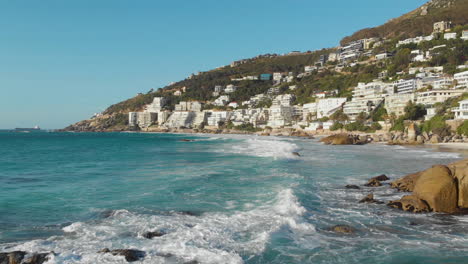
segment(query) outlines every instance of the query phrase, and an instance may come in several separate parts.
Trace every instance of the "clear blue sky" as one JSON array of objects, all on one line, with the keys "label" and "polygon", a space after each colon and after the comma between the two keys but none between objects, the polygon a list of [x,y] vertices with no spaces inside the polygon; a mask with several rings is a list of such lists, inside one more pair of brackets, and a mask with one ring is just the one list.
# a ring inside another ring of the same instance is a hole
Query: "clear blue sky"
[{"label": "clear blue sky", "polygon": [[109,105],[130,97],[184,78],[193,72],[209,70],[235,60],[267,53],[283,53],[295,50],[305,51],[337,46],[341,38],[365,27],[376,26],[422,5],[426,0],[397,0],[387,1],[365,0],[330,0],[326,1],[310,0],[230,0],[162,0],[81,0],[77,1],[51,0],[0,0],[0,128],[9,128],[39,125],[45,128],[60,128],[80,120],[89,118],[93,113],[102,111]]}]

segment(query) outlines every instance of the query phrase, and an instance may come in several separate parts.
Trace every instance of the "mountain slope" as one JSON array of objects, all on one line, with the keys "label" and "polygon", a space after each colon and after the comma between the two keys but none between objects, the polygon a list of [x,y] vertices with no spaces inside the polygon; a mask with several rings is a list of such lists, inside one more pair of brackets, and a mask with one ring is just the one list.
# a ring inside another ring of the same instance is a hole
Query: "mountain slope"
[{"label": "mountain slope", "polygon": [[425,4],[421,7],[406,14],[398,18],[393,19],[382,25],[377,27],[363,29],[353,34],[342,39],[341,44],[348,43],[348,42],[365,38],[375,37],[392,39],[396,38],[400,39],[414,37],[424,35],[429,35],[433,30],[433,23],[440,21],[452,21],[454,25],[468,24],[468,0],[432,0]]}]

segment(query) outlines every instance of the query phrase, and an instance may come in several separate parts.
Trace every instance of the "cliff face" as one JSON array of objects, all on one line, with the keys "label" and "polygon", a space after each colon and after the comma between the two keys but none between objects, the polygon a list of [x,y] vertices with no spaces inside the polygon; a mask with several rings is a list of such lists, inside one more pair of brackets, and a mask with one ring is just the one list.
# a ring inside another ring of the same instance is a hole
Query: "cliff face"
[{"label": "cliff face", "polygon": [[382,38],[408,38],[423,35],[429,35],[433,30],[433,23],[440,21],[451,21],[455,24],[468,24],[468,0],[432,0],[417,9],[410,12],[398,18],[393,19],[382,25],[377,27],[363,29],[353,34],[342,39],[341,44],[348,43],[348,42],[365,38],[377,37]]}]

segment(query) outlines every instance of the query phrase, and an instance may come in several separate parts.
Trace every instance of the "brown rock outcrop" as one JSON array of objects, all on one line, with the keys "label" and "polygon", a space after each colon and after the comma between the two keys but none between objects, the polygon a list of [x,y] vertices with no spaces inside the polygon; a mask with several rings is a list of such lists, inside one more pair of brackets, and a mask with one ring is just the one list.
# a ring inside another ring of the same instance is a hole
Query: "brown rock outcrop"
[{"label": "brown rock outcrop", "polygon": [[391,183],[391,187],[400,190],[398,191],[408,192],[412,192],[414,188],[415,184],[417,180],[421,174],[421,172],[416,172],[418,173],[413,173],[392,182]]},{"label": "brown rock outcrop", "polygon": [[452,213],[457,210],[457,186],[450,170],[447,166],[440,165],[436,165],[421,174],[416,182],[413,192],[414,196],[425,201],[434,212],[441,212]]},{"label": "brown rock outcrop", "polygon": [[389,202],[387,205],[391,207],[400,209],[405,211],[417,213],[430,212],[430,208],[426,202],[413,195],[407,195],[398,200]]},{"label": "brown rock outcrop", "polygon": [[463,208],[468,208],[468,160],[462,160],[448,165],[449,169],[451,170],[452,174],[457,184],[458,194],[458,204],[457,202],[458,207]]},{"label": "brown rock outcrop", "polygon": [[355,136],[344,133],[345,134],[337,134],[326,137],[321,139],[320,142],[323,142],[324,144],[331,145],[360,145],[367,144],[367,137],[365,138],[360,138],[359,136]]}]

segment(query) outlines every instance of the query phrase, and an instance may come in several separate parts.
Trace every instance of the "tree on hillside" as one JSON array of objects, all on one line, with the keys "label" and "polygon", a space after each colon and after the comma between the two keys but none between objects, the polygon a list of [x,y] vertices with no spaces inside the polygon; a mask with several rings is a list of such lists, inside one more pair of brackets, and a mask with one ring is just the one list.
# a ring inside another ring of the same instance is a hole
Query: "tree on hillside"
[{"label": "tree on hillside", "polygon": [[422,118],[426,115],[426,111],[425,107],[421,104],[414,104],[411,100],[406,106],[404,110],[405,112],[405,120],[418,120]]}]

